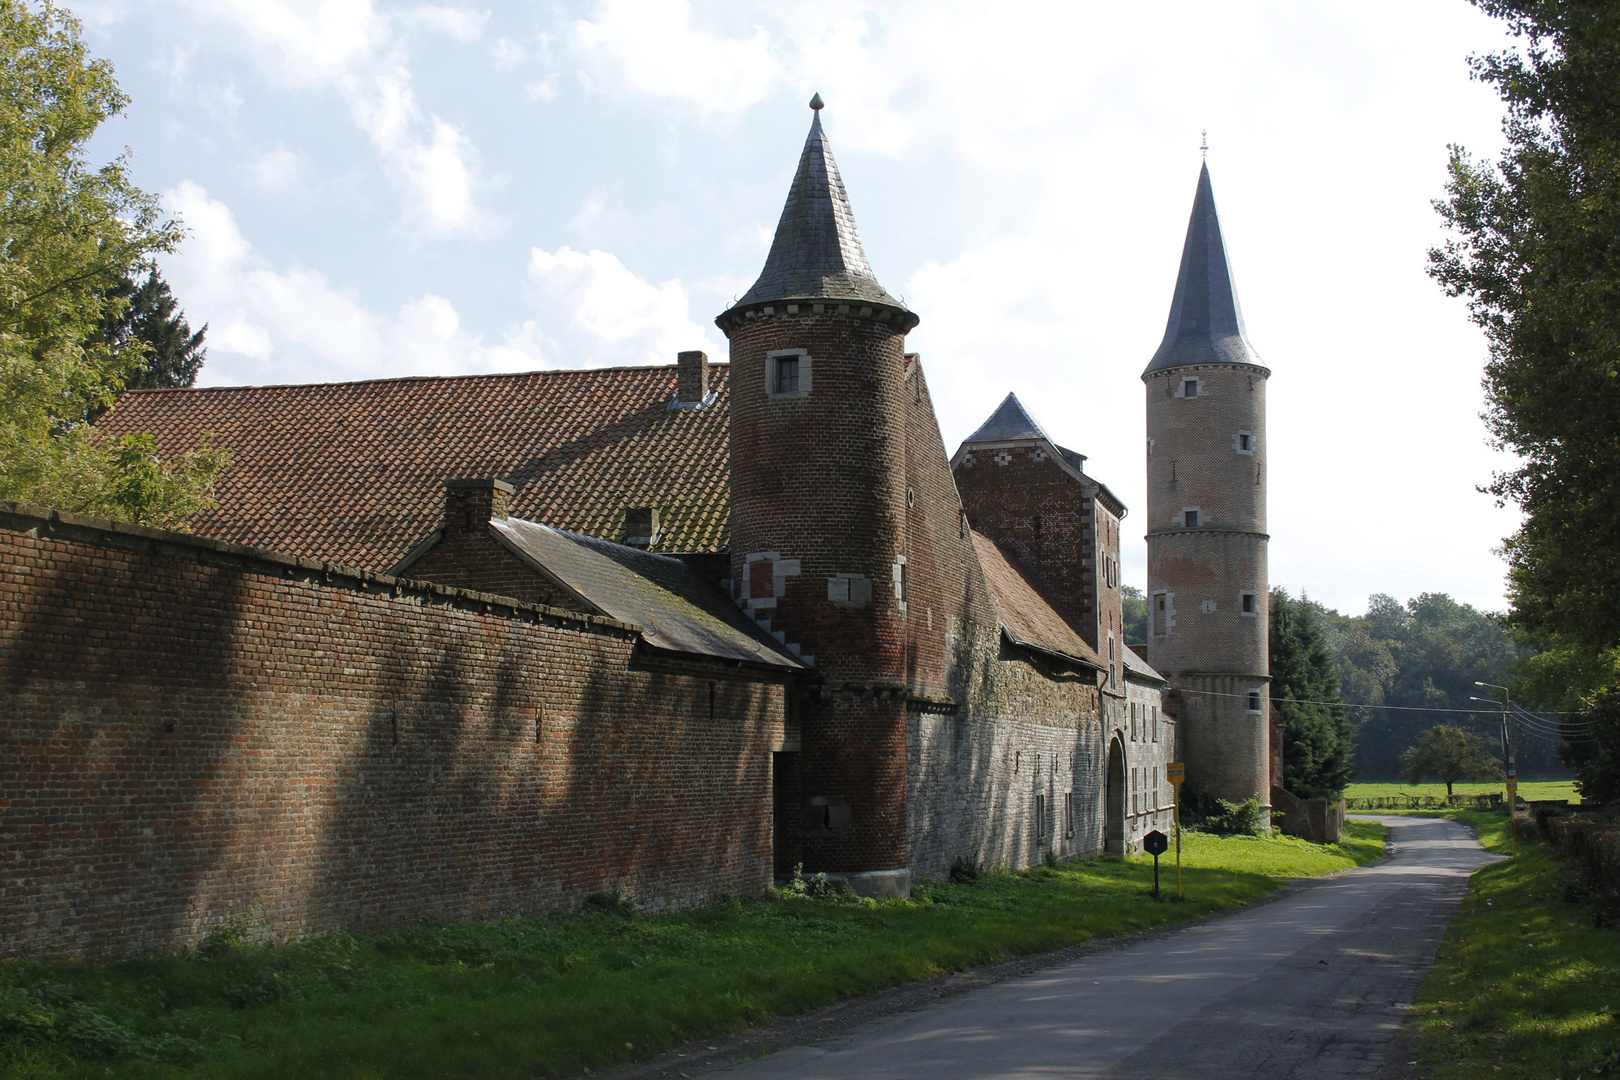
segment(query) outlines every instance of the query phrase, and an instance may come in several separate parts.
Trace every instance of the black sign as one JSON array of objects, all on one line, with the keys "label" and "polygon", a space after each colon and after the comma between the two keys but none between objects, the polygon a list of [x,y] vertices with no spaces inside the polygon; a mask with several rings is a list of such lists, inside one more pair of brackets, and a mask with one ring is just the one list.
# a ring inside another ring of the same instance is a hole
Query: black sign
[{"label": "black sign", "polygon": [[1161,855],[1167,851],[1168,841],[1166,835],[1158,830],[1148,832],[1143,840],[1143,848],[1146,852],[1155,856]]}]

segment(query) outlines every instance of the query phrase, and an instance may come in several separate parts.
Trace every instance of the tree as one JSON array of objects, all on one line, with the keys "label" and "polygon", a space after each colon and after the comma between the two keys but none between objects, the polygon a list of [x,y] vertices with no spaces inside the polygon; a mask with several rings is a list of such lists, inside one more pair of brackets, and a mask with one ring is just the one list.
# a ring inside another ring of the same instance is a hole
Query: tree
[{"label": "tree", "polygon": [[1340,701],[1338,669],[1324,624],[1323,609],[1306,598],[1292,599],[1284,589],[1274,588],[1270,599],[1270,688],[1272,713],[1283,721],[1284,788],[1303,798],[1339,799],[1352,776],[1353,731],[1347,714]]},{"label": "tree", "polygon": [[1432,775],[1446,784],[1448,798],[1452,795],[1454,782],[1462,779],[1481,780],[1499,779],[1502,774],[1498,763],[1486,742],[1480,737],[1453,726],[1440,725],[1430,728],[1421,743],[1408,749],[1402,756],[1404,781],[1417,785]]},{"label": "tree", "polygon": [[[131,481],[125,470],[137,467],[144,453],[101,442],[84,418],[112,403],[138,357],[138,350],[115,350],[97,336],[104,321],[129,305],[116,291],[125,276],[147,271],[153,255],[173,249],[183,233],[177,222],[163,218],[157,199],[130,182],[127,156],[93,168],[86,149],[97,127],[128,104],[106,62],[89,57],[76,20],[49,2],[36,6],[17,0],[0,0],[0,498],[29,501],[79,511],[128,517],[130,494],[157,489]],[[205,498],[224,461],[219,454],[206,454],[164,466],[172,482]],[[155,506],[142,508],[142,517],[156,524],[178,524]]]},{"label": "tree", "polygon": [[1584,800],[1605,804],[1620,801],[1620,689],[1609,685],[1591,696],[1583,719],[1591,721],[1591,728],[1583,728],[1580,739],[1571,739],[1561,747],[1562,756],[1574,766],[1578,791]]},{"label": "tree", "polygon": [[1148,609],[1146,599],[1141,589],[1130,585],[1121,585],[1122,603],[1122,621],[1123,639],[1127,645],[1145,647],[1148,637]]},{"label": "tree", "polygon": [[1599,651],[1620,643],[1620,485],[1620,410],[1613,407],[1620,380],[1620,9],[1590,0],[1472,0],[1485,13],[1503,19],[1524,44],[1521,49],[1469,60],[1475,77],[1494,86],[1505,102],[1507,147],[1494,167],[1453,146],[1446,200],[1435,203],[1451,235],[1430,254],[1430,272],[1452,296],[1466,297],[1473,320],[1484,329],[1490,351],[1485,371],[1488,427],[1496,444],[1519,455],[1519,467],[1496,476],[1487,489],[1501,501],[1514,501],[1526,512],[1522,527],[1507,543],[1513,624],[1534,632],[1563,636]]},{"label": "tree", "polygon": [[108,347],[116,361],[126,364],[126,389],[152,389],[192,387],[207,356],[203,343],[207,326],[193,332],[167,284],[153,267],[143,281],[128,273],[109,291],[109,297],[123,301],[123,306],[110,305],[102,318],[96,338]]}]

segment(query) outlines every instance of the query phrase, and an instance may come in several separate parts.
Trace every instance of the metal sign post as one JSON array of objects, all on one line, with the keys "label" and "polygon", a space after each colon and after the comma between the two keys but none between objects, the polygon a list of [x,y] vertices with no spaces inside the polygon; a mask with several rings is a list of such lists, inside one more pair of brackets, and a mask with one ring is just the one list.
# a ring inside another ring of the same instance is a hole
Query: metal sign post
[{"label": "metal sign post", "polygon": [[1156,829],[1146,834],[1143,840],[1143,848],[1154,857],[1154,880],[1153,897],[1158,898],[1160,894],[1159,881],[1159,856],[1167,850],[1167,837]]},{"label": "metal sign post", "polygon": [[1176,854],[1177,900],[1183,899],[1181,861],[1180,790],[1185,778],[1185,764],[1181,762],[1171,762],[1166,765],[1166,777],[1174,785],[1174,810]]},{"label": "metal sign post", "polygon": [[1512,857],[1516,858],[1516,794],[1518,785],[1516,775],[1510,773],[1506,781],[1506,787],[1509,815],[1509,822]]}]

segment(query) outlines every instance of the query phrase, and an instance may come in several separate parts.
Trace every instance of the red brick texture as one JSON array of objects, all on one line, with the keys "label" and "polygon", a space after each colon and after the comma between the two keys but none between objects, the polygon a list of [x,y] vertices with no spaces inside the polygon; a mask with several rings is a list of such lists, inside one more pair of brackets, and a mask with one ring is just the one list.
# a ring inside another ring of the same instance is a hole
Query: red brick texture
[{"label": "red brick texture", "polygon": [[268,935],[287,936],[338,926],[379,927],[431,914],[455,919],[573,905],[595,890],[620,889],[654,905],[691,904],[714,894],[756,893],[770,884],[771,745],[783,739],[783,687],[778,676],[644,654],[631,626],[479,593],[413,583],[178,535],[0,503],[0,668],[5,716],[0,731],[0,953],[113,954],[187,946],[227,917],[254,910]]}]

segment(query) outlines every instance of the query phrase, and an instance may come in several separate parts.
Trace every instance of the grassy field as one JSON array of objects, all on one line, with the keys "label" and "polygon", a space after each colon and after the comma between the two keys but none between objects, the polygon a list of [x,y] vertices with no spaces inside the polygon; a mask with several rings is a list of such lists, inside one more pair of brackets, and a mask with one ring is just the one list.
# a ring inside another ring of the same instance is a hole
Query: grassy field
[{"label": "grassy field", "polygon": [[[1586,911],[1563,902],[1557,859],[1547,847],[1520,835],[1518,857],[1477,871],[1432,972],[1422,987],[1414,1007],[1414,1050],[1433,1080],[1454,1080],[1500,1075],[1533,1080],[1569,1080],[1620,1075],[1620,1026],[1614,1015],[1620,1004],[1620,930],[1594,928]],[[1506,855],[1510,844],[1505,812],[1446,811],[1424,815],[1450,817],[1474,826],[1486,848]]]},{"label": "grassy field", "polygon": [[[1347,798],[1414,796],[1445,797],[1446,789],[1443,783],[1421,784],[1387,783],[1351,783],[1344,792]],[[1574,793],[1573,780],[1520,780],[1518,792],[1520,797],[1528,800],[1563,799],[1578,802],[1580,797]],[[1452,786],[1456,795],[1472,795],[1486,793],[1504,793],[1502,782],[1486,783],[1458,782]]]},{"label": "grassy field", "polygon": [[1287,878],[1327,873],[1372,861],[1382,855],[1382,827],[1357,822],[1342,843],[1325,849],[1290,838],[1184,837],[1185,902],[1174,902],[1174,851],[1163,861],[1165,900],[1150,897],[1151,858],[1099,859],[956,883],[922,883],[910,901],[857,901],[777,897],[721,901],[681,913],[642,914],[607,903],[536,919],[424,924],[362,938],[341,933],[278,946],[232,945],[227,936],[190,956],[149,957],[111,965],[17,962],[0,965],[0,1077],[21,1078],[497,1078],[554,1075],[646,1057],[671,1047],[920,978],[1165,925],[1241,904],[1270,892]]}]

